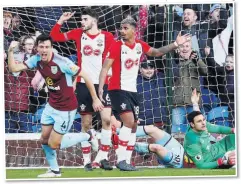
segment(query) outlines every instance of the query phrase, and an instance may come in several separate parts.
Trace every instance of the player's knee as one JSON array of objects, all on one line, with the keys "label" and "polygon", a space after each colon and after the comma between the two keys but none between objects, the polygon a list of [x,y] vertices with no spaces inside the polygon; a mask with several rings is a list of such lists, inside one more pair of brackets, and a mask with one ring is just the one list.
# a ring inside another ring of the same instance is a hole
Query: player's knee
[{"label": "player's knee", "polygon": [[47,139],[42,137],[40,139],[41,144],[47,145],[48,143],[48,137]]},{"label": "player's knee", "polygon": [[155,127],[156,126],[150,125],[146,126],[144,126],[144,129],[147,134],[148,134],[154,131]]},{"label": "player's knee", "polygon": [[101,117],[102,122],[102,126],[109,127],[110,127],[110,117],[106,116],[102,116],[104,117]]},{"label": "player's knee", "polygon": [[91,128],[92,122],[92,121],[88,119],[84,119],[86,120],[83,120],[81,126],[82,124],[82,128],[86,129],[84,130],[89,130]]},{"label": "player's knee", "polygon": [[150,151],[155,152],[157,152],[163,149],[163,147],[157,144],[151,144],[149,147]]}]

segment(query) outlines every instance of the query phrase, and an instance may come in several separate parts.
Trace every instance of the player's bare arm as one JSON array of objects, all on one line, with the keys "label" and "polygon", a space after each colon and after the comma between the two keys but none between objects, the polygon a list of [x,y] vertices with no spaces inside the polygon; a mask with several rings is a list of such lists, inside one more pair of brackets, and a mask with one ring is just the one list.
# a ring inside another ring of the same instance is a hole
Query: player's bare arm
[{"label": "player's bare arm", "polygon": [[196,88],[195,88],[192,93],[191,99],[193,106],[193,110],[196,111],[200,111],[199,104],[198,104],[200,97],[200,93],[197,92]]},{"label": "player's bare arm", "polygon": [[27,66],[22,63],[18,63],[18,64],[14,62],[14,57],[13,52],[14,48],[16,48],[19,44],[20,43],[16,41],[12,41],[9,47],[8,52],[8,65],[10,72],[17,72],[25,70],[27,70]]},{"label": "player's bare arm", "polygon": [[75,13],[75,11],[73,12],[64,12],[59,19],[57,23],[61,25],[66,21],[70,19]]},{"label": "player's bare arm", "polygon": [[111,59],[107,58],[104,63],[101,70],[99,78],[99,86],[98,93],[100,100],[104,102],[103,95],[103,87],[105,83],[106,78],[108,74],[108,72],[112,65],[114,61],[114,59]]},{"label": "player's bare arm", "polygon": [[191,36],[190,34],[186,34],[182,36],[181,37],[181,32],[179,32],[178,37],[177,35],[176,41],[166,46],[161,47],[156,49],[157,48],[151,48],[147,53],[148,56],[159,57],[169,52],[178,48],[178,47],[186,42],[191,40]]},{"label": "player's bare arm", "polygon": [[104,106],[103,105],[99,99],[96,93],[94,85],[88,76],[84,71],[82,71],[79,73],[79,77],[80,75],[85,81],[85,83],[87,87],[90,92],[91,96],[93,100],[93,105],[92,105],[95,112],[98,111],[99,111],[103,110]]}]

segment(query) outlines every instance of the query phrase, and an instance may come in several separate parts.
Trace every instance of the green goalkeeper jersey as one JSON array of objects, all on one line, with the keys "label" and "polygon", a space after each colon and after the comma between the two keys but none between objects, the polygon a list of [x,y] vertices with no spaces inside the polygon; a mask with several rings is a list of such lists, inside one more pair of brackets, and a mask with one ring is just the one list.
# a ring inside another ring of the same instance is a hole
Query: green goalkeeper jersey
[{"label": "green goalkeeper jersey", "polygon": [[[210,169],[218,167],[217,159],[222,157],[228,150],[232,150],[235,149],[235,137],[230,127],[221,126],[210,124],[212,123],[207,122],[206,126],[208,130],[198,132],[192,131],[194,130],[190,127],[187,132],[185,136],[184,145],[184,149],[188,156],[190,157],[197,167],[197,168]],[[233,135],[227,136],[223,139],[215,144],[211,144],[210,141],[210,133],[227,134],[233,134]]]}]

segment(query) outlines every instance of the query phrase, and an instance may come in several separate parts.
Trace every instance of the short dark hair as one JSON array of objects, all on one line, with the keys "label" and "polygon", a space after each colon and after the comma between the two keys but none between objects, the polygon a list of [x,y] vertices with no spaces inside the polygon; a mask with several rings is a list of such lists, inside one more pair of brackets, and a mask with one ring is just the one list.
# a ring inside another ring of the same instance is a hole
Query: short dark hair
[{"label": "short dark hair", "polygon": [[136,28],[137,25],[135,20],[133,20],[135,19],[130,16],[126,16],[128,17],[121,21],[121,24],[129,24],[135,28]]},{"label": "short dark hair", "polygon": [[51,47],[53,45],[53,41],[51,37],[50,36],[45,34],[43,34],[39,35],[36,39],[36,47],[39,43],[49,40],[51,43]]},{"label": "short dark hair", "polygon": [[84,8],[82,11],[82,15],[88,15],[94,18],[98,21],[98,17],[99,18],[97,13],[95,13],[97,12],[88,7]]},{"label": "short dark hair", "polygon": [[199,111],[194,111],[190,113],[187,115],[187,118],[189,123],[193,122],[194,124],[194,118],[199,115],[204,115]]}]

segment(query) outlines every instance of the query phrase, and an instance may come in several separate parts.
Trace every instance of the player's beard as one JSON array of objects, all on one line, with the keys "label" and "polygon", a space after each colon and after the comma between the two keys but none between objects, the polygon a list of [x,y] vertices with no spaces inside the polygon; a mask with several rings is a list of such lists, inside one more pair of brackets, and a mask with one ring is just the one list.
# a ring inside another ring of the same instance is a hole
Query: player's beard
[{"label": "player's beard", "polygon": [[93,27],[91,26],[84,26],[82,27],[83,31],[88,31]]}]

